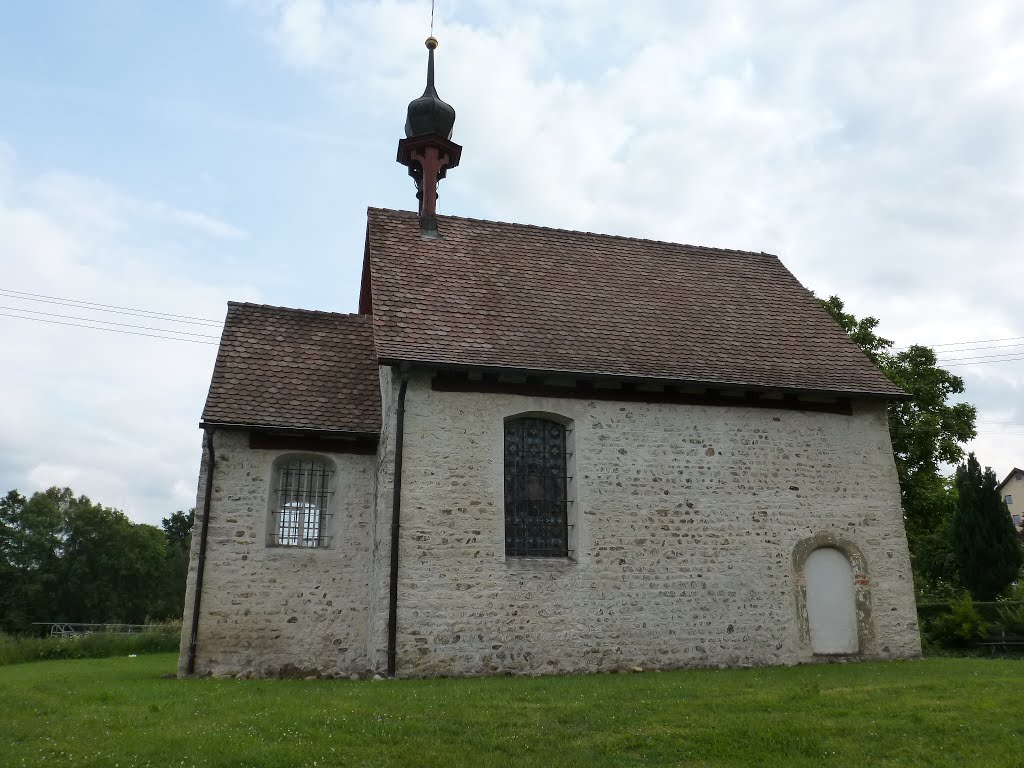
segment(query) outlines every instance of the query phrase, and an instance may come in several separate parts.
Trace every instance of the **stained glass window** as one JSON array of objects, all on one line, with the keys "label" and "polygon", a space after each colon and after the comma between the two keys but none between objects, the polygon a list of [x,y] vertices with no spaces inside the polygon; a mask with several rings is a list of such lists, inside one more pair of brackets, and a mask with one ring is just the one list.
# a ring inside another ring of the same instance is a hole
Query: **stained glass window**
[{"label": "stained glass window", "polygon": [[326,533],[329,503],[331,494],[330,482],[333,472],[325,462],[312,459],[290,459],[277,467],[277,501],[272,519],[271,540],[273,544],[283,546],[314,547],[324,546],[328,543]]},{"label": "stained glass window", "polygon": [[505,421],[504,448],[505,537],[506,556],[568,557],[567,491],[568,487],[566,442],[566,427],[559,423],[538,417],[519,417]]}]

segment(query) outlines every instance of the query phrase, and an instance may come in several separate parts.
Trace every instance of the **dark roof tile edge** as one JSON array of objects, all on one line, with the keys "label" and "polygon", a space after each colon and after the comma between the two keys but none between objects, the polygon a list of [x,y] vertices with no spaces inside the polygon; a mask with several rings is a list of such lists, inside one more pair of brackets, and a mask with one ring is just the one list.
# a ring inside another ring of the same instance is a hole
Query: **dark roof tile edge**
[{"label": "dark roof tile edge", "polygon": [[344,318],[363,319],[366,321],[372,321],[372,315],[360,313],[345,313],[322,310],[316,310],[250,302],[228,301],[227,304],[229,308],[240,307],[279,312],[297,313],[317,315],[336,318]]},{"label": "dark roof tile edge", "polygon": [[[473,223],[544,231],[558,234],[575,235],[641,243],[677,248],[719,253],[726,255],[738,255],[760,257],[780,261],[779,256],[770,253],[692,244],[596,232],[585,230],[577,230],[497,220],[481,219],[450,215],[438,215],[439,224],[447,219]],[[397,214],[414,220],[418,216],[414,212],[395,209],[379,208],[368,206],[367,213]]]},{"label": "dark roof tile edge", "polygon": [[259,430],[282,432],[290,432],[313,433],[328,435],[349,436],[380,436],[380,430],[351,430],[303,426],[289,426],[277,424],[267,424],[252,422],[226,422],[211,420],[203,420],[199,422],[199,428]]},{"label": "dark roof tile edge", "polygon": [[509,374],[532,376],[537,375],[572,376],[586,378],[597,378],[621,381],[661,383],[674,386],[694,386],[730,388],[757,391],[777,391],[785,393],[894,400],[910,400],[913,396],[900,389],[896,391],[790,387],[777,385],[765,385],[747,382],[706,379],[675,379],[642,374],[546,368],[542,369],[530,369],[507,366],[492,366],[468,364],[451,361],[379,357],[379,365],[394,365],[398,364],[417,365],[429,368],[503,372]]}]

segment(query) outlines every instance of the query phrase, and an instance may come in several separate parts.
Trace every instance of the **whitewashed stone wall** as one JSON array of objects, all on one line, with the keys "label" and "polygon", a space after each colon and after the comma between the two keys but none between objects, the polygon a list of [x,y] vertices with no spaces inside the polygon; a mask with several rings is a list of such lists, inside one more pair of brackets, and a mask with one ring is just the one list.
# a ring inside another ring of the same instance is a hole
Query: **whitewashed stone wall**
[{"label": "whitewashed stone wall", "polygon": [[[920,653],[911,575],[884,404],[858,403],[853,416],[784,410],[651,404],[431,391],[429,374],[417,373],[410,378],[406,406],[399,580],[397,669],[400,676],[560,673],[687,666],[788,664],[811,660],[801,563],[815,546],[835,546],[848,552],[857,577],[858,618],[863,657],[910,657]],[[383,425],[378,456],[327,455],[338,465],[339,501],[334,508],[332,548],[317,550],[266,547],[270,469],[281,451],[250,450],[246,432],[217,432],[217,459],[196,668],[197,674],[298,675],[384,672],[386,663],[390,541],[398,377],[381,368]],[[575,499],[571,511],[573,557],[567,560],[504,557],[503,419],[523,413],[553,413],[573,421]],[[179,671],[185,671],[199,535],[194,537]],[[204,457],[197,508],[202,510],[206,462]]]},{"label": "whitewashed stone wall", "polygon": [[[909,657],[920,653],[910,566],[883,403],[858,403],[853,416],[784,410],[673,405],[434,392],[423,373],[410,381],[406,409],[398,629],[398,675],[405,676],[575,672],[676,666],[789,664],[812,659],[795,550],[811,541],[854,544],[859,558],[858,589],[865,602],[865,657]],[[504,418],[526,412],[550,413],[573,419],[577,497],[571,515],[575,551],[571,560],[505,558],[502,478]],[[378,516],[390,515],[390,495],[378,495]],[[387,559],[387,540],[378,541],[377,557]]]},{"label": "whitewashed stone wall", "polygon": [[[278,457],[295,452],[249,449],[246,431],[216,431],[214,438],[216,460],[195,670],[196,674],[279,676],[344,674],[368,671],[370,664],[367,654],[375,474],[375,456],[324,453],[336,465],[335,491],[327,533],[333,537],[329,548],[267,547],[272,464]],[[185,672],[197,566],[201,520],[197,518],[187,588],[179,673]],[[200,514],[203,507],[207,458],[204,450],[197,505]]]}]

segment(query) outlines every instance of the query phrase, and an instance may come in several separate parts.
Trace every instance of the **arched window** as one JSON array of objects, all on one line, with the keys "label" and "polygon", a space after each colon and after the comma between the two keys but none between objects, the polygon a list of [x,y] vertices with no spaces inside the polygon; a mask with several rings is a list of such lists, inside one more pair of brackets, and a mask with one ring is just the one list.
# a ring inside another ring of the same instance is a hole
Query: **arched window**
[{"label": "arched window", "polygon": [[270,541],[274,546],[321,547],[329,544],[328,527],[330,501],[333,494],[331,482],[334,472],[333,465],[322,459],[306,457],[285,457],[275,463],[274,491],[271,501]]},{"label": "arched window", "polygon": [[569,553],[567,512],[568,492],[566,428],[564,424],[542,417],[522,416],[505,420],[504,442],[505,556],[550,557],[567,557]]}]

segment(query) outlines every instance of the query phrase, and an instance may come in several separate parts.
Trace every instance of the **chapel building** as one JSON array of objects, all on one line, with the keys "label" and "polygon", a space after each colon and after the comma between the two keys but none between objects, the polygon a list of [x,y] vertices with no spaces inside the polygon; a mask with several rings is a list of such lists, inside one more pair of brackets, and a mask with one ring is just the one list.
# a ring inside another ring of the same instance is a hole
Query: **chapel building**
[{"label": "chapel building", "polygon": [[558,673],[702,666],[791,664],[831,658],[899,658],[921,654],[911,572],[887,418],[887,401],[907,397],[863,353],[774,255],[437,215],[437,184],[461,160],[461,147],[450,140],[456,112],[436,96],[433,40],[429,39],[427,90],[411,104],[398,158],[417,184],[418,211],[368,210],[359,312],[343,314],[231,302],[203,415],[204,442],[179,673],[248,676],[430,676]]}]

